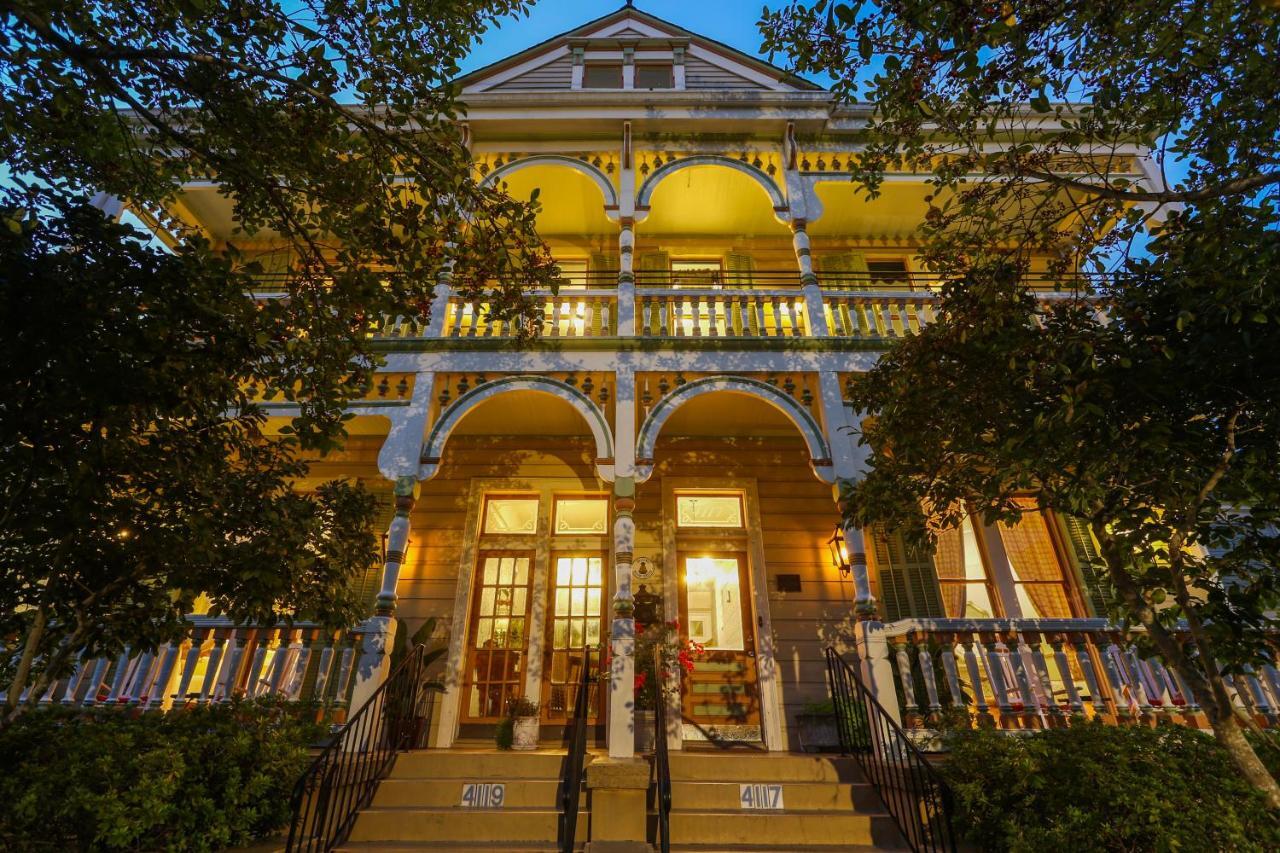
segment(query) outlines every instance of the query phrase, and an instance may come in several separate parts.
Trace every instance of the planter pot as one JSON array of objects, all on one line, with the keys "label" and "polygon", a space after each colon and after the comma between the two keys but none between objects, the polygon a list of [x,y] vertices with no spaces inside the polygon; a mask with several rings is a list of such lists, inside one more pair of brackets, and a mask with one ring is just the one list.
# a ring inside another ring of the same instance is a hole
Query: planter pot
[{"label": "planter pot", "polygon": [[835,714],[798,714],[796,719],[801,749],[805,752],[831,752],[840,750],[839,733]]},{"label": "planter pot", "polygon": [[540,717],[518,717],[514,719],[512,750],[533,750],[537,748],[538,744],[540,724]]},{"label": "planter pot", "polygon": [[653,752],[656,738],[655,725],[655,712],[651,710],[637,710],[634,714],[634,747],[636,752]]}]

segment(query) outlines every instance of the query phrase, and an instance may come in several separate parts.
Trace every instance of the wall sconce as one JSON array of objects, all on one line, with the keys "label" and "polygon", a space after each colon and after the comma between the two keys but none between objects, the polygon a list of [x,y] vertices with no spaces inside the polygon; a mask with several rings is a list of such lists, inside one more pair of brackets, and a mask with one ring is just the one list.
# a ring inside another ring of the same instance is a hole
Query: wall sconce
[{"label": "wall sconce", "polygon": [[842,578],[846,578],[850,575],[851,571],[843,529],[840,523],[836,523],[833,535],[827,542],[830,552],[833,567],[838,571]]}]

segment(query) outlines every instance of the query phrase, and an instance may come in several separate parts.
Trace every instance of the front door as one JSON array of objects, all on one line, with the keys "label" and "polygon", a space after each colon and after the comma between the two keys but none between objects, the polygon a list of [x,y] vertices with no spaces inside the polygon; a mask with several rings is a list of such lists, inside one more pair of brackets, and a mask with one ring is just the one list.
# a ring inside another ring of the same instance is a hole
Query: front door
[{"label": "front door", "polygon": [[680,628],[682,636],[705,647],[705,655],[684,678],[682,689],[682,706],[685,738],[727,742],[758,742],[762,740],[760,706],[754,632],[754,620],[749,593],[750,587],[745,555],[738,553],[680,554]]},{"label": "front door", "polygon": [[[561,552],[553,554],[550,590],[551,607],[547,625],[547,641],[544,656],[543,719],[551,725],[563,725],[572,718],[584,666],[599,671],[601,640],[604,623],[603,607],[605,554],[601,552]],[[589,719],[599,720],[603,692],[599,690],[599,680],[594,679],[589,686],[587,713]]]},{"label": "front door", "polygon": [[506,715],[509,703],[524,694],[526,668],[527,629],[529,618],[532,551],[487,551],[479,553],[472,603],[467,661],[464,677],[464,721],[496,723]]}]

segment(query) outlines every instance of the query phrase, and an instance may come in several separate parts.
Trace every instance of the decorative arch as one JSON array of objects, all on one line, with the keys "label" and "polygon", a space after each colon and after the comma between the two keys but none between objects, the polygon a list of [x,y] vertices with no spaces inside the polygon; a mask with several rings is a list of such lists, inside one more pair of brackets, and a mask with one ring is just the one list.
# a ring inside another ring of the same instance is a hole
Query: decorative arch
[{"label": "decorative arch", "polygon": [[594,439],[596,448],[596,470],[603,480],[612,482],[614,449],[613,437],[605,415],[591,399],[576,388],[558,380],[538,375],[514,375],[486,382],[470,390],[456,399],[441,415],[433,426],[422,447],[418,477],[419,481],[430,479],[437,473],[444,448],[450,435],[465,415],[481,403],[506,392],[525,390],[548,394],[567,402],[583,417]]},{"label": "decorative arch", "polygon": [[618,194],[612,182],[604,172],[587,162],[563,155],[549,154],[540,154],[507,163],[488,174],[481,182],[482,187],[492,185],[504,176],[532,166],[543,165],[554,165],[575,170],[587,176],[598,186],[604,196],[606,209],[616,209],[619,203]]},{"label": "decorative arch", "polygon": [[824,482],[835,483],[835,477],[830,449],[821,427],[809,411],[788,394],[766,382],[746,377],[714,376],[697,379],[677,388],[662,398],[652,409],[640,429],[637,440],[636,461],[637,481],[644,482],[652,475],[654,453],[657,439],[666,422],[680,406],[699,396],[720,392],[734,392],[756,397],[773,406],[790,419],[804,438],[815,475]]},{"label": "decorative arch", "polygon": [[760,185],[768,195],[776,212],[786,211],[788,206],[782,191],[774,180],[764,172],[748,163],[720,155],[697,155],[668,162],[652,172],[642,185],[637,195],[636,204],[638,208],[647,208],[653,193],[660,182],[675,173],[686,168],[702,165],[713,165],[727,168],[743,173]]}]

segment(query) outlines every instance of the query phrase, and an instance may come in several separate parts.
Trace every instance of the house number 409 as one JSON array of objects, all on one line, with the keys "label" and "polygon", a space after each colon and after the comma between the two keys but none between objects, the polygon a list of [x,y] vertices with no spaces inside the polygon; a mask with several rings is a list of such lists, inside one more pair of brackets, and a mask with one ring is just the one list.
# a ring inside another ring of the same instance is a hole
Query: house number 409
[{"label": "house number 409", "polygon": [[740,784],[740,808],[747,809],[780,810],[784,808],[782,786],[781,784]]}]

